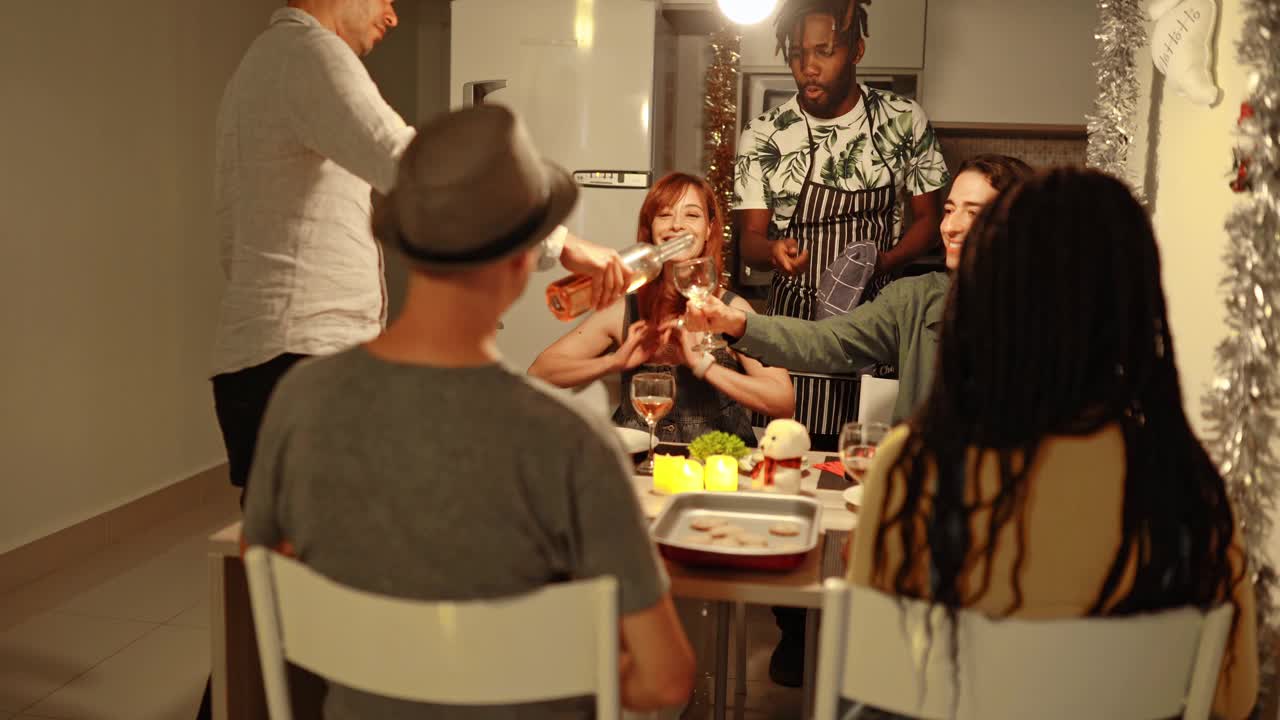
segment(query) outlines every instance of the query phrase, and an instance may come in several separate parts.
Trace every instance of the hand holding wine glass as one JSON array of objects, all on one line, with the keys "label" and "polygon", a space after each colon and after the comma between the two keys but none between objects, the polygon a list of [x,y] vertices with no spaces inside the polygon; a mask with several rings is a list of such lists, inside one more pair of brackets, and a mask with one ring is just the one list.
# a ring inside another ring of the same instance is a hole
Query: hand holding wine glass
[{"label": "hand holding wine glass", "polygon": [[747,317],[746,311],[726,304],[719,298],[710,296],[698,306],[688,305],[684,316],[686,328],[691,331],[724,334],[739,339],[744,334]]},{"label": "hand holding wine glass", "polygon": [[[690,306],[695,308],[699,307],[710,298],[714,297],[719,285],[715,264],[712,258],[702,257],[676,263],[673,268],[675,288],[687,299]],[[701,341],[695,346],[696,350],[707,352],[726,347],[726,342],[713,336],[711,332],[703,331]]]},{"label": "hand holding wine glass", "polygon": [[638,373],[632,377],[630,392],[633,408],[647,423],[650,433],[649,452],[645,461],[636,469],[640,472],[650,474],[653,470],[656,422],[668,414],[674,405],[675,393],[675,379],[670,373]]},{"label": "hand holding wine glass", "polygon": [[890,430],[887,424],[873,423],[850,422],[843,427],[839,440],[839,451],[841,462],[849,476],[857,483],[861,484],[871,464],[878,446]]}]

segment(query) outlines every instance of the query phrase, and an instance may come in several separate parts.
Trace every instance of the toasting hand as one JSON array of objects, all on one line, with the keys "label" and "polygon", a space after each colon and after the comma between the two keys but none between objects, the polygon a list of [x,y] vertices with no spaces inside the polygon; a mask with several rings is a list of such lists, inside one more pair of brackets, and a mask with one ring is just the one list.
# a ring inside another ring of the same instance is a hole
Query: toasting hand
[{"label": "toasting hand", "polygon": [[648,322],[644,320],[634,321],[628,328],[625,340],[613,354],[615,371],[619,372],[633,369],[649,361],[653,356],[655,347],[660,345],[665,334],[659,335],[655,343],[651,337],[652,333]]},{"label": "toasting hand", "polygon": [[686,311],[686,329],[693,332],[709,331],[713,333],[722,333],[738,339],[744,334],[747,316],[746,311],[728,306],[718,298],[713,296],[707,298],[697,307],[688,304]]}]

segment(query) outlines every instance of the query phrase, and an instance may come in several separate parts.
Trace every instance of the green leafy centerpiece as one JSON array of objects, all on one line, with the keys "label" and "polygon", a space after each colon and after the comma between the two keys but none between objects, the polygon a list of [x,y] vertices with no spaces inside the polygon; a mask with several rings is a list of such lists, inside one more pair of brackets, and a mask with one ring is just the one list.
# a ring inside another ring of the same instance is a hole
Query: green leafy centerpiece
[{"label": "green leafy centerpiece", "polygon": [[715,455],[725,455],[740,459],[749,454],[749,450],[743,440],[735,435],[719,431],[714,431],[701,435],[689,444],[689,452],[691,457],[701,462],[705,462],[706,458]]}]

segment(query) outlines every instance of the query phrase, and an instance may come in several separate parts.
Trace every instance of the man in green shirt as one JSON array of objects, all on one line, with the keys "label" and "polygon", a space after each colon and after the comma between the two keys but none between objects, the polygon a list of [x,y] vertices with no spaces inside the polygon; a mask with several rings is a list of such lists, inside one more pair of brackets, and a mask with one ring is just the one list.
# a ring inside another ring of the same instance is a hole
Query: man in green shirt
[{"label": "man in green shirt", "polygon": [[901,380],[893,415],[894,423],[904,420],[924,396],[932,379],[945,300],[951,283],[948,273],[934,272],[926,275],[901,279],[889,284],[873,302],[856,307],[850,313],[814,322],[781,316],[728,317],[729,323],[712,323],[713,328],[739,339],[732,343],[734,350],[757,358],[767,365],[781,366],[795,372],[846,373],[877,363],[897,366]]},{"label": "man in green shirt", "polygon": [[1029,166],[1014,158],[996,155],[979,155],[961,164],[945,204],[941,226],[948,271],[901,279],[888,285],[873,302],[856,307],[850,313],[814,322],[779,316],[750,315],[711,299],[700,309],[689,308],[690,328],[699,329],[703,326],[734,338],[733,348],[769,365],[782,366],[794,372],[847,373],[874,363],[894,364],[899,369],[900,385],[892,420],[896,423],[907,418],[926,394],[932,381],[945,302],[951,283],[950,274],[957,269],[965,237],[978,213],[1001,193],[1032,172]]}]

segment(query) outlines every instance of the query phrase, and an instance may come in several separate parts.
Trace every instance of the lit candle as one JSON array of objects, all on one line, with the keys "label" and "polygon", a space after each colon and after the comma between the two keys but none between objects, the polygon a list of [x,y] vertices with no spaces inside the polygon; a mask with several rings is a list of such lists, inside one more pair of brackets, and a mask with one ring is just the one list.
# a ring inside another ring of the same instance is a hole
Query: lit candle
[{"label": "lit candle", "polygon": [[673,492],[696,492],[704,489],[704,468],[697,460],[684,460],[680,469]]},{"label": "lit candle", "polygon": [[656,454],[654,458],[653,481],[653,491],[660,494],[669,494],[677,491],[678,476],[681,470],[683,458],[675,455]]},{"label": "lit candle", "polygon": [[733,492],[738,489],[738,476],[739,465],[735,458],[725,455],[715,455],[707,458],[704,474],[706,489],[710,491]]}]

